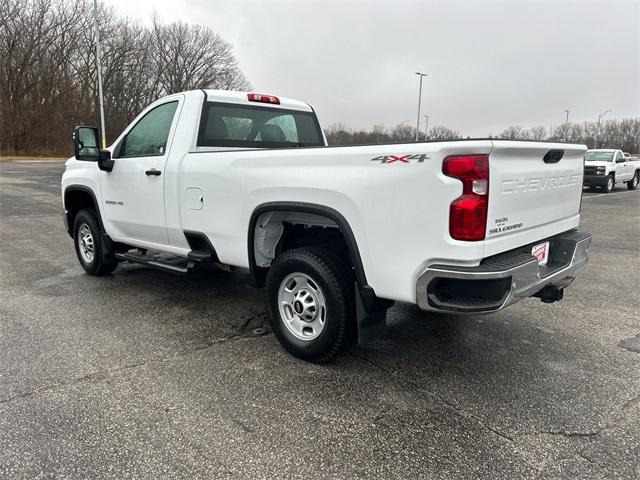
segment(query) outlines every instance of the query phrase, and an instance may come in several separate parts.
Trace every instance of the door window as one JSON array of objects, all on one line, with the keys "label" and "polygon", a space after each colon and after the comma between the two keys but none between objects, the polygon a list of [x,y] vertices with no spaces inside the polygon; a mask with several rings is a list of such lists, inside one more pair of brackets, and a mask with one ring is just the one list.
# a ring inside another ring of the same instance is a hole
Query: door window
[{"label": "door window", "polygon": [[170,130],[176,110],[178,105],[178,101],[173,101],[159,106],[148,112],[129,132],[122,141],[116,156],[121,157],[154,156],[161,156],[166,153],[167,143]]}]

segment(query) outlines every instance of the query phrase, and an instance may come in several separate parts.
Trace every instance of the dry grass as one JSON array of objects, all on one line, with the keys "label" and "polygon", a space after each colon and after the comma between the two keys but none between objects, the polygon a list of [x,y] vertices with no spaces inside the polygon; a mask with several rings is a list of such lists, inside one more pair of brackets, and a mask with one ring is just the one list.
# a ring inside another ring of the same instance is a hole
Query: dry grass
[{"label": "dry grass", "polygon": [[9,155],[5,156],[0,154],[0,162],[6,162],[4,161],[15,162],[61,162],[65,161],[68,157],[59,157],[37,156],[25,156]]}]

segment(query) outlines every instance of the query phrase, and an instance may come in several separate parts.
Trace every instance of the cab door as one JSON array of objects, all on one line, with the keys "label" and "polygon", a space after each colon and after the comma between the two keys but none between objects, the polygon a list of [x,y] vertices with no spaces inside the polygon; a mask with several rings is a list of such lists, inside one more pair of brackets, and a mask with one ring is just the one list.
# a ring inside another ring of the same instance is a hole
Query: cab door
[{"label": "cab door", "polygon": [[151,108],[133,125],[117,144],[113,153],[114,163],[112,172],[102,172],[101,185],[105,221],[108,233],[114,237],[156,244],[168,244],[168,237],[166,225],[164,194],[164,172],[181,106],[182,97],[175,97]]},{"label": "cab door", "polygon": [[630,171],[631,165],[629,164],[621,151],[617,151],[615,156],[616,168],[616,182],[622,182],[627,181],[631,179],[631,173]]}]

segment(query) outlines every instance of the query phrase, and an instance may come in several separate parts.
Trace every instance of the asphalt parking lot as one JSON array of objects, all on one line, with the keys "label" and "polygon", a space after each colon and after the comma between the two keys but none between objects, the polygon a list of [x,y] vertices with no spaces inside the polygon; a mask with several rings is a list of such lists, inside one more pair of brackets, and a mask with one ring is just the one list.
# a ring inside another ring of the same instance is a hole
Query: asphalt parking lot
[{"label": "asphalt parking lot", "polygon": [[427,314],[410,305],[396,305],[389,313],[389,335],[371,344],[355,347],[332,364],[321,366],[304,363],[284,353],[267,327],[262,292],[252,288],[248,274],[210,270],[191,277],[180,277],[134,265],[121,265],[111,277],[97,278],[84,275],[62,222],[59,188],[62,163],[0,163],[0,478],[442,478],[586,478],[637,479],[640,475],[640,195],[619,185],[613,194],[585,193],[582,207],[583,228],[595,236],[588,265],[559,303],[548,305],[532,298],[494,315],[465,317]]}]

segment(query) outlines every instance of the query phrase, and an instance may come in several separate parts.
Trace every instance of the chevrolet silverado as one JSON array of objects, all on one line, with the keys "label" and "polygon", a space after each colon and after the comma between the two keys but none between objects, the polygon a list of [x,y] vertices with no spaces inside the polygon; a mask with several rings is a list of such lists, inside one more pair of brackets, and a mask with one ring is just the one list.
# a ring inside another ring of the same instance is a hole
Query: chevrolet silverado
[{"label": "chevrolet silverado", "polygon": [[629,154],[624,154],[621,150],[611,149],[596,149],[594,150],[588,150],[585,156],[584,177],[584,186],[593,187],[601,187],[606,193],[610,193],[615,187],[616,183],[625,183],[629,190],[635,190],[640,180],[640,160],[633,159]]},{"label": "chevrolet silverado", "polygon": [[531,295],[549,303],[559,300],[586,260],[592,236],[579,230],[585,145],[484,139],[355,146],[328,146],[313,108],[304,102],[254,93],[199,90],[170,95],[151,104],[127,127],[108,149],[101,149],[97,128],[79,126],[74,133],[75,156],[68,160],[62,180],[64,219],[81,265],[89,275],[110,275],[120,262],[132,262],[184,275],[206,263],[249,270],[257,285],[266,287],[267,306],[275,336],[289,353],[309,361],[324,362],[357,341],[364,341],[384,333],[387,309],[396,301],[414,303],[425,311],[476,314],[495,312]]}]

